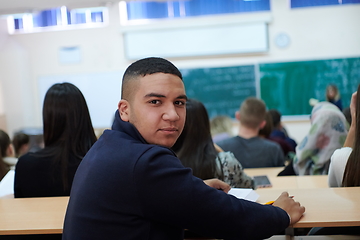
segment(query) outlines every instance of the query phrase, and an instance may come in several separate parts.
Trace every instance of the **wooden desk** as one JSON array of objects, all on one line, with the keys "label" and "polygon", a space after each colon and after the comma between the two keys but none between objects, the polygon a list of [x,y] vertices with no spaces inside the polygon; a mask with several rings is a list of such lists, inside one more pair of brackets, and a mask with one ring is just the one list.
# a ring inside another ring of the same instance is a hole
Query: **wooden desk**
[{"label": "wooden desk", "polygon": [[245,168],[244,171],[247,175],[252,176],[250,177],[261,175],[267,175],[269,177],[276,177],[278,173],[282,171],[285,168],[283,167],[272,167],[268,168]]},{"label": "wooden desk", "polygon": [[[304,189],[300,188],[296,189],[286,189],[290,195],[293,195],[295,200],[300,202],[306,208],[306,212],[300,221],[293,226],[295,228],[326,227],[356,226],[360,226],[360,206],[359,202],[360,198],[360,187],[354,187],[350,188],[322,188]],[[282,190],[280,189],[259,189],[255,191],[260,195],[258,202],[260,203],[264,203],[268,201],[275,200],[281,194]]]},{"label": "wooden desk", "polygon": [[64,219],[69,197],[53,197],[51,198],[30,198],[8,199],[0,199],[0,235],[9,235],[32,234],[61,234],[62,232]]},{"label": "wooden desk", "polygon": [[[290,195],[294,195],[294,199],[306,207],[306,212],[303,217],[298,223],[293,226],[296,228],[322,227],[353,226],[360,226],[360,187],[354,188],[339,188],[285,189]],[[62,232],[65,213],[69,198],[67,197],[54,197],[52,198],[33,198],[11,199],[0,199],[0,235],[42,234],[61,234]],[[268,201],[275,200],[281,193],[283,189],[259,189],[255,191],[260,195],[258,203],[264,203]]]},{"label": "wooden desk", "polygon": [[328,188],[328,176],[326,175],[313,175],[309,176],[289,176],[273,177],[269,177],[269,179],[273,187],[268,189],[292,189],[301,188],[305,189],[314,188]]}]

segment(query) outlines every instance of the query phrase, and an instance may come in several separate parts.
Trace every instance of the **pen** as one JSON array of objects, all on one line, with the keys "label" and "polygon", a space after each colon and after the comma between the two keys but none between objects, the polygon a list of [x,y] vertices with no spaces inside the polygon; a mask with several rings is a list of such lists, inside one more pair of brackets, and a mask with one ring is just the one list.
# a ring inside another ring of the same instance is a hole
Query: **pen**
[{"label": "pen", "polygon": [[[276,201],[268,201],[270,202],[266,202],[265,205],[271,205]],[[295,196],[289,196],[289,198],[293,198]]]}]

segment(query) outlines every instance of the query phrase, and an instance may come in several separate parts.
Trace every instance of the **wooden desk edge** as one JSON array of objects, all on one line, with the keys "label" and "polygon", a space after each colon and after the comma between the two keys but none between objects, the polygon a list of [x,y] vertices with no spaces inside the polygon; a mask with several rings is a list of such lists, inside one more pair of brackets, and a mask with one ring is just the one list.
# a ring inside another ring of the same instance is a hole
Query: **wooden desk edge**
[{"label": "wooden desk edge", "polygon": [[336,222],[338,223],[330,222],[315,222],[317,223],[309,222],[301,222],[301,219],[300,221],[293,225],[292,228],[303,228],[322,227],[345,227],[360,226],[360,221],[356,222],[350,221]]},{"label": "wooden desk edge", "polygon": [[0,230],[0,236],[3,235],[27,235],[44,234],[62,234],[63,230],[62,228],[60,229],[33,229],[9,230]]}]

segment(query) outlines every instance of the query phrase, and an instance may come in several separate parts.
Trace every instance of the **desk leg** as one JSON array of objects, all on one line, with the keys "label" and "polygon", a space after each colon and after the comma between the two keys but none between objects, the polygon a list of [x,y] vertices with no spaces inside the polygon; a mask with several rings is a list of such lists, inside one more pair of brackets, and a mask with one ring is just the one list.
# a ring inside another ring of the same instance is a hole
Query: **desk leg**
[{"label": "desk leg", "polygon": [[285,235],[287,236],[294,237],[294,229],[295,228],[289,227],[285,229]]}]

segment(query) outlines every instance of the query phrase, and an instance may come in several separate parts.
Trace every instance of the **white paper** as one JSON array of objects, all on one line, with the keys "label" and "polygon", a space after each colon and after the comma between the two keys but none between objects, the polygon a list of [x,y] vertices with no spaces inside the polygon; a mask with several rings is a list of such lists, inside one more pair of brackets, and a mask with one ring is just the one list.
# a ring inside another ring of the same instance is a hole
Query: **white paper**
[{"label": "white paper", "polygon": [[250,201],[256,202],[256,201],[259,197],[259,196],[253,189],[243,188],[231,188],[231,190],[227,193],[234,196],[240,199],[244,199]]}]

